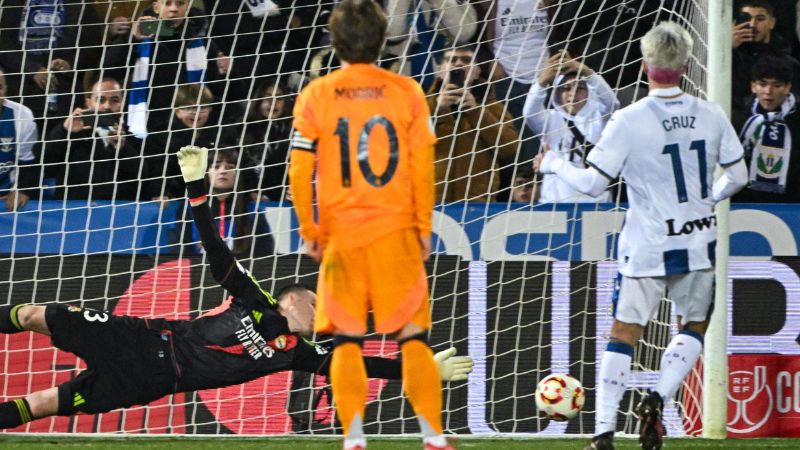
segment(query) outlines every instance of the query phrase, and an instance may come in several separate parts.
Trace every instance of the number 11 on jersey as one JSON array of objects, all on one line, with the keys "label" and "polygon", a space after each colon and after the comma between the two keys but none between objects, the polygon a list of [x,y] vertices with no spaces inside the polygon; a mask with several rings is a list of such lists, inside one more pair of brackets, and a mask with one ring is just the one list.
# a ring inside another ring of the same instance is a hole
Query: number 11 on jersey
[{"label": "number 11 on jersey", "polygon": [[[679,203],[684,203],[688,201],[688,197],[683,167],[683,163],[680,156],[680,149],[679,144],[669,144],[663,147],[662,154],[669,155],[672,163],[678,199]],[[689,149],[697,152],[699,179],[700,177],[701,198],[708,198],[708,188],[706,168],[706,149],[705,140],[697,140],[691,142]]]}]

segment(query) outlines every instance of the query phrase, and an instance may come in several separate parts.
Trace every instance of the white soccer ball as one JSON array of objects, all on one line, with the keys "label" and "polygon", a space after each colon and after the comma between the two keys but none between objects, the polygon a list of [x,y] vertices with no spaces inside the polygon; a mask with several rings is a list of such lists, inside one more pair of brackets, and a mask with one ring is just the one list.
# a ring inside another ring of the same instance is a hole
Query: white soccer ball
[{"label": "white soccer ball", "polygon": [[582,408],[585,400],[585,392],[580,382],[575,378],[567,374],[551,374],[540,381],[537,386],[535,393],[535,402],[538,410],[550,419],[557,421],[564,421],[574,418]]}]

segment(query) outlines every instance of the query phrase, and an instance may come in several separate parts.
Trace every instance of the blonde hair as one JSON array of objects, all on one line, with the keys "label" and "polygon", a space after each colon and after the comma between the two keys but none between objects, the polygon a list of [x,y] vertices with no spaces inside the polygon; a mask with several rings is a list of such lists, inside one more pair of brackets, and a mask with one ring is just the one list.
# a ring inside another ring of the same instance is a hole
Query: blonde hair
[{"label": "blonde hair", "polygon": [[644,60],[649,67],[661,69],[680,70],[687,64],[693,46],[693,40],[690,34],[682,27],[673,21],[666,21],[659,24],[644,35],[640,43]]}]

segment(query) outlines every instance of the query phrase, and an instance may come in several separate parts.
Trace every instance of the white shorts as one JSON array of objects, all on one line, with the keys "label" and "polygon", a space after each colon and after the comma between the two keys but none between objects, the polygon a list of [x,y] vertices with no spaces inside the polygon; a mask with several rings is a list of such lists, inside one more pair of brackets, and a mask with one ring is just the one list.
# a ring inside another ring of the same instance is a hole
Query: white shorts
[{"label": "white shorts", "polygon": [[617,279],[613,296],[613,317],[618,321],[646,326],[649,321],[655,314],[662,298],[667,297],[673,302],[674,313],[681,318],[681,326],[691,322],[702,322],[708,320],[713,309],[715,278],[715,272],[712,268],[668,276],[634,278],[624,276],[620,274]]}]

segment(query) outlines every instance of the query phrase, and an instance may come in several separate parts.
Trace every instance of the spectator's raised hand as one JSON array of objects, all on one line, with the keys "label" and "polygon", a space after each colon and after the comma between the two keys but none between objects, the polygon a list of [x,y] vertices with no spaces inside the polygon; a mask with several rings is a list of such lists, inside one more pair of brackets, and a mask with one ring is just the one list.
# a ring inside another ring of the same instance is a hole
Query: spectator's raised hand
[{"label": "spectator's raised hand", "polygon": [[466,89],[462,89],[463,93],[463,97],[460,101],[460,105],[462,109],[472,109],[478,107],[477,102],[474,96],[471,91],[472,90]]},{"label": "spectator's raised hand", "polygon": [[535,173],[540,173],[540,168],[545,155],[547,153],[550,151],[550,145],[544,142],[543,146],[542,151],[535,156],[533,160],[533,168]]},{"label": "spectator's raised hand", "polygon": [[126,138],[123,129],[119,124],[115,124],[109,129],[109,134],[106,138],[109,146],[113,147],[114,149],[118,150],[124,146]]},{"label": "spectator's raised hand", "polygon": [[76,108],[65,120],[63,123],[63,126],[66,131],[70,133],[76,133],[85,130],[91,129],[91,126],[85,125],[83,118],[83,114],[86,110],[80,108]]},{"label": "spectator's raised hand", "polygon": [[132,25],[129,18],[124,16],[117,16],[119,17],[114,17],[109,25],[108,31],[109,37],[114,38],[119,36],[126,35],[131,32]]},{"label": "spectator's raised hand", "polygon": [[462,100],[464,93],[462,88],[454,84],[446,84],[437,99],[437,109],[444,108],[451,108]]},{"label": "spectator's raised hand", "polygon": [[540,86],[550,86],[558,74],[560,65],[565,58],[569,58],[568,54],[563,50],[561,50],[552,55],[546,62],[544,67],[540,73],[538,80]]},{"label": "spectator's raised hand", "polygon": [[56,58],[51,61],[49,67],[50,71],[67,71],[72,69],[71,64],[67,61],[60,58]]},{"label": "spectator's raised hand", "polygon": [[733,26],[732,37],[732,47],[735,48],[746,42],[753,42],[755,35],[754,31],[749,22],[745,22],[740,24],[736,24]]},{"label": "spectator's raised hand", "polygon": [[25,206],[31,197],[18,191],[11,190],[6,197],[6,207],[8,211],[15,211]]},{"label": "spectator's raised hand", "polygon": [[220,51],[217,55],[216,63],[220,75],[225,76],[229,73],[231,66],[232,62],[232,58],[226,55]]},{"label": "spectator's raised hand", "polygon": [[40,67],[32,76],[33,80],[38,87],[43,90],[46,90],[48,83],[49,83],[51,87],[56,88],[58,85],[58,81],[56,77],[44,67]]},{"label": "spectator's raised hand", "polygon": [[140,41],[146,38],[153,38],[156,34],[142,34],[141,27],[142,22],[159,20],[157,17],[149,16],[142,16],[133,23],[132,29],[132,33],[135,40]]}]

